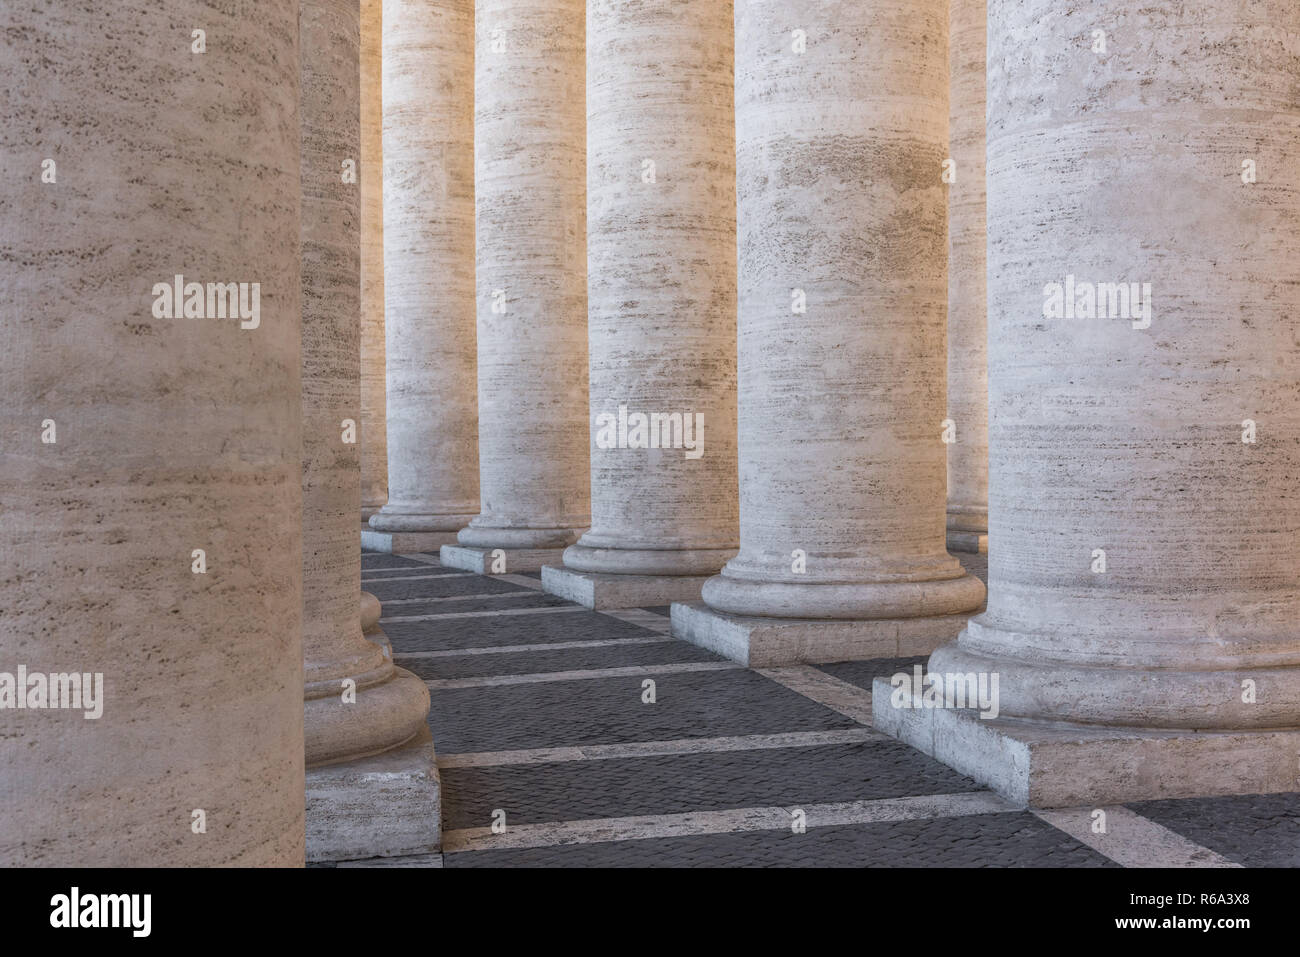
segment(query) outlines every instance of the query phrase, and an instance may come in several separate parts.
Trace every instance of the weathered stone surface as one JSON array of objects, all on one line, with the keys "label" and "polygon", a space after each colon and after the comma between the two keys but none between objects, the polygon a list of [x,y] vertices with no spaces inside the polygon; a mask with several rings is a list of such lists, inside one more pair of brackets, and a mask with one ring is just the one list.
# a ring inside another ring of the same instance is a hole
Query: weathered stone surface
[{"label": "weathered stone surface", "polygon": [[550,593],[593,609],[612,609],[641,607],[665,604],[677,601],[699,601],[702,587],[708,576],[702,575],[691,576],[614,574],[578,572],[568,568],[547,565],[541,568],[543,588]]},{"label": "weathered stone surface", "polygon": [[[0,187],[1,382],[0,643],[5,671],[102,674],[102,717],[88,720],[81,710],[0,709],[0,862],[7,866],[288,866],[303,861],[299,157],[298,2],[217,7],[194,0],[110,4],[5,4],[0,9],[0,153],[8,158]],[[257,328],[242,328],[240,318],[161,318],[154,283],[170,285],[179,273],[187,283],[244,283],[259,283]],[[206,53],[192,53],[192,29],[206,29]],[[42,183],[42,158],[55,160],[55,182]],[[194,833],[195,809],[205,812],[206,833]],[[199,548],[207,571],[194,572]]]},{"label": "weathered stone surface", "polygon": [[478,407],[481,513],[460,532],[459,544],[479,548],[550,549],[571,545],[590,522],[587,398],[584,0],[482,0],[475,4],[476,42],[473,65],[474,135],[477,266]]},{"label": "weathered stone surface", "polygon": [[363,637],[358,586],[361,562],[355,524],[360,502],[358,443],[344,441],[343,419],[357,420],[360,401],[359,189],[342,175],[343,160],[359,155],[359,72],[349,67],[359,62],[359,7],[356,0],[303,0],[300,36],[302,60],[302,311],[303,651],[305,659],[305,750],[307,766],[368,754],[401,744],[423,727],[428,707],[427,687],[410,673],[396,668],[380,646]]},{"label": "weathered stone surface", "polygon": [[376,530],[390,533],[456,531],[478,512],[474,290],[474,248],[473,13],[471,0],[385,0],[383,10],[383,224],[388,502],[369,522]]},{"label": "weathered stone surface", "polygon": [[[666,0],[638,4],[595,0],[588,5],[588,220],[592,529],[564,554],[567,570],[598,576],[702,576],[716,573],[737,550],[734,124],[732,97],[732,4]],[[676,427],[651,425],[654,448],[618,447],[602,440],[602,416],[618,417],[621,406],[631,415],[677,416]],[[631,589],[606,589],[605,608],[621,592],[633,605],[685,597],[669,584],[660,596]]]},{"label": "weathered stone surface", "polygon": [[441,792],[432,736],[428,728],[423,726],[417,735],[405,745],[373,757],[310,769],[306,773],[306,859],[313,862],[351,860],[437,852],[440,845],[441,817]]},{"label": "weathered stone surface", "polygon": [[480,574],[509,574],[521,572],[536,572],[546,565],[554,565],[561,561],[563,553],[562,548],[488,548],[449,544],[442,545],[439,551],[439,558],[442,566],[476,572]]},{"label": "weathered stone surface", "polygon": [[740,553],[703,587],[703,601],[722,615],[792,619],[880,620],[961,615],[979,607],[985,588],[945,552],[944,465],[945,224],[946,208],[941,172],[947,144],[947,5],[939,0],[891,0],[833,5],[755,0],[738,5],[736,17],[737,192],[739,207],[739,384]]},{"label": "weathered stone surface", "polygon": [[360,89],[361,142],[358,162],[361,209],[361,347],[360,459],[363,519],[367,519],[387,502],[387,451],[385,417],[385,359],[383,251],[382,87],[382,0],[360,0],[361,28]]},{"label": "weathered stone surface", "polygon": [[947,524],[949,549],[987,552],[988,472],[988,404],[985,173],[986,0],[949,0],[950,87],[949,156],[954,162],[955,181],[948,185],[948,417],[954,422],[954,441],[947,446]]},{"label": "weathered stone surface", "polygon": [[[989,74],[990,546],[988,610],[930,659],[931,671],[999,673],[1001,715],[1018,719],[966,773],[993,784],[1012,741],[1031,749],[1043,728],[1068,720],[1117,779],[1138,736],[1146,765],[1124,797],[1277,790],[1279,762],[1300,719],[1300,461],[1294,290],[1300,277],[1295,182],[1299,109],[1292,66],[1276,37],[1300,35],[1300,10],[1290,3],[1220,4],[1203,1],[1138,11],[1116,0],[1065,13],[1047,0],[994,1],[989,18]],[[1073,276],[1081,283],[1149,283],[1149,313],[1127,318],[1058,318],[1048,314],[1048,286]],[[1035,787],[1066,790],[1081,800],[1114,793],[1108,777],[1082,779],[1074,766],[1048,763]],[[1143,36],[1140,46],[1112,41],[1099,52],[1095,29]],[[944,727],[954,736],[966,725],[942,715],[931,719],[936,750]],[[1026,45],[1026,38],[1048,29],[1074,42]],[[1244,182],[1242,160],[1258,157],[1259,182]],[[1258,422],[1258,441],[1244,443],[1245,418]]]}]

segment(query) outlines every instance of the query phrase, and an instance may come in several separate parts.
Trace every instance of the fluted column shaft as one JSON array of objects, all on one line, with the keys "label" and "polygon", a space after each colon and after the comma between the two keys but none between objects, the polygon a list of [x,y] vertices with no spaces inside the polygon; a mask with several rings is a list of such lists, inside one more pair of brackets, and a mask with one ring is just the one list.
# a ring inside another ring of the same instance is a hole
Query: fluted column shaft
[{"label": "fluted column shaft", "polygon": [[341,173],[343,162],[358,155],[360,134],[359,103],[359,0],[303,0],[301,22],[302,80],[302,389],[303,566],[306,760],[307,766],[374,753],[403,743],[423,727],[429,704],[428,687],[411,673],[395,667],[380,645],[363,637],[359,594],[360,552],[355,521],[360,501],[359,447],[344,420],[355,422],[360,404],[360,196],[357,183]]},{"label": "fluted column shaft", "polygon": [[938,434],[945,403],[945,196],[940,174],[948,140],[946,4],[943,0],[882,0],[828,5],[810,0],[739,0],[736,5],[736,98],[739,285],[739,430],[740,554],[704,586],[703,598],[715,610],[739,615],[861,619],[948,615],[978,607],[984,587],[945,552],[944,447]]},{"label": "fluted column shaft", "polygon": [[361,0],[361,140],[359,166],[361,209],[361,390],[360,423],[361,504],[363,520],[376,512],[388,501],[387,474],[383,248],[382,88],[382,0]]},{"label": "fluted column shaft", "polygon": [[[588,221],[592,527],[564,556],[565,565],[574,570],[652,575],[703,575],[715,573],[737,550],[734,127],[731,4],[664,0],[635,5],[609,0],[589,0],[587,65]],[[654,433],[620,443],[617,431],[620,411],[649,420]]]},{"label": "fluted column shaft", "polygon": [[950,0],[950,115],[949,128],[953,181],[948,186],[948,418],[952,419],[953,432],[947,455],[947,527],[954,535],[953,547],[978,547],[978,537],[987,533],[988,489],[988,416],[985,175],[985,106],[986,0]]},{"label": "fluted column shaft", "polygon": [[58,687],[15,708],[12,685],[0,693],[0,863],[31,866],[244,866],[301,864],[304,858],[302,725],[299,230],[298,2],[246,4],[235,15],[199,1],[0,5],[0,153],[8,158],[0,187],[0,384],[0,567],[0,642],[5,673],[78,674],[99,701],[53,710]]},{"label": "fluted column shaft", "polygon": [[460,544],[484,548],[548,548],[572,544],[590,522],[587,396],[584,98],[584,0],[481,0],[475,6],[477,56],[474,65],[478,381],[481,512],[459,535]]},{"label": "fluted column shaft", "polygon": [[[1002,714],[1099,724],[1196,730],[1297,727],[1300,709],[1300,346],[1296,317],[1300,270],[1300,111],[1295,78],[1300,9],[1288,0],[1225,3],[1209,0],[1143,7],[1110,0],[1067,11],[1050,0],[990,0],[989,13],[990,592],[987,612],[931,660],[932,669],[1001,671]],[[1073,41],[1049,48],[1030,41],[1042,24]],[[1092,286],[1124,283],[1129,315],[1116,291]]]},{"label": "fluted column shaft", "polygon": [[471,0],[385,0],[382,13],[383,133],[383,222],[388,472],[388,503],[369,520],[371,527],[388,532],[454,532],[478,512],[474,305],[473,16]]}]

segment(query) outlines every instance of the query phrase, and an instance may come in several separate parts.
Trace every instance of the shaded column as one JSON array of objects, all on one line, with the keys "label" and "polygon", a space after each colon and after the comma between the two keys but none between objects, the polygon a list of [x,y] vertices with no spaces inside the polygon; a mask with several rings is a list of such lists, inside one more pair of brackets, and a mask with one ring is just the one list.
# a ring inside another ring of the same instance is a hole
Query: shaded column
[{"label": "shaded column", "polygon": [[388,501],[369,523],[375,534],[363,532],[363,545],[388,551],[426,551],[455,540],[455,532],[478,512],[474,302],[473,15],[470,0],[385,0],[383,12],[383,216],[388,474]]},{"label": "shaded column", "polygon": [[698,598],[703,581],[736,553],[738,509],[736,484],[735,177],[731,2],[706,4],[669,0],[634,5],[608,0],[590,0],[587,20],[588,228],[592,529],[564,553],[564,567],[543,570],[545,588],[593,607],[627,607]]},{"label": "shaded column", "polygon": [[559,562],[562,548],[575,542],[590,520],[587,415],[584,0],[483,0],[475,5],[477,53],[474,64],[479,454],[482,511],[457,536],[461,547],[444,549],[442,563],[482,572],[536,570],[546,561]]},{"label": "shaded column", "polygon": [[965,551],[987,551],[988,471],[988,416],[985,175],[985,108],[986,0],[950,0],[950,152],[953,180],[948,187],[948,417],[953,421],[947,461],[948,486],[947,533],[949,548]]},{"label": "shaded column", "polygon": [[[299,355],[298,2],[245,5],[236,18],[197,0],[167,3],[4,5],[0,11],[0,153],[8,158],[0,187],[0,383],[0,567],[0,703],[0,859],[6,866],[289,866],[303,862],[302,594]],[[25,708],[16,709],[18,669],[26,670]]]},{"label": "shaded column", "polygon": [[361,204],[361,396],[360,419],[361,508],[363,522],[388,501],[385,387],[382,148],[382,0],[361,0],[361,50],[360,73],[361,105],[361,140],[359,166]]},{"label": "shaded column", "polygon": [[736,98],[739,294],[739,437],[740,553],[702,589],[705,605],[673,605],[674,629],[679,635],[751,664],[919,654],[956,635],[966,614],[979,607],[985,588],[945,552],[944,444],[939,440],[945,393],[946,209],[941,170],[947,144],[947,4],[941,0],[878,0],[852,4],[743,0],[736,5]]},{"label": "shaded column", "polygon": [[1300,274],[1300,111],[1292,52],[1300,33],[1300,9],[1290,2],[1192,2],[1151,7],[1106,0],[1066,13],[1048,0],[989,3],[989,115],[990,585],[988,610],[930,659],[931,672],[1000,676],[996,721],[967,710],[916,709],[877,686],[875,722],[1022,803],[1069,806],[1167,797],[1294,790],[1300,735],[1300,350],[1295,321]]},{"label": "shaded column", "polygon": [[[360,405],[360,190],[346,170],[360,148],[359,17],[358,0],[303,0],[301,22],[302,86],[302,303],[303,648],[305,660],[305,734],[308,860],[318,860],[417,852],[437,845],[437,775],[426,717],[429,705],[428,687],[416,676],[395,666],[384,643],[363,637],[359,549],[355,519],[360,503],[360,472],[355,423]],[[411,810],[407,803],[422,796],[427,812],[424,840],[413,842],[390,817]],[[405,777],[366,785],[364,772],[383,751],[385,768],[398,763],[409,771]],[[359,814],[356,805],[368,792],[371,804]]]}]

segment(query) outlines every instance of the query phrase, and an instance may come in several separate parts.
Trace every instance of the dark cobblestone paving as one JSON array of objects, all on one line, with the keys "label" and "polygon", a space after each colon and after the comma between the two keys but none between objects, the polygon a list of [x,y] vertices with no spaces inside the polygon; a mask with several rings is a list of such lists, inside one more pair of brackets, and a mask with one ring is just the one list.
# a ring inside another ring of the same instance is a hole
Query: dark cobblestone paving
[{"label": "dark cobblestone paving", "polygon": [[579,611],[571,613],[548,613],[529,615],[484,616],[419,622],[385,622],[383,629],[393,643],[395,651],[428,651],[448,649],[479,648],[513,645],[655,636],[657,632],[594,612]]},{"label": "dark cobblestone paving", "polygon": [[422,568],[430,568],[436,570],[436,566],[404,557],[374,552],[362,552],[361,565],[363,574],[371,571],[395,569]]},{"label": "dark cobblestone paving", "polygon": [[540,651],[463,655],[439,658],[403,658],[400,651],[395,652],[397,663],[425,679],[457,678],[550,673],[575,670],[592,670],[664,663],[723,660],[708,651],[684,642],[668,639],[654,644],[620,643],[583,648],[571,648]]},{"label": "dark cobblestone paving", "polygon": [[1283,793],[1141,802],[1127,805],[1130,809],[1239,864],[1257,867],[1300,867],[1300,793]]},{"label": "dark cobblestone paving", "polygon": [[844,802],[981,790],[978,784],[899,742],[888,740],[846,744],[759,750],[560,762],[551,764],[442,769],[445,829],[489,826],[494,808],[505,808],[509,822],[518,824],[757,807]]},{"label": "dark cobblestone paving", "polygon": [[589,679],[434,691],[429,723],[440,754],[773,733],[858,727],[856,723],[753,672],[738,668],[733,670],[655,675],[657,704],[642,704],[641,677]]},{"label": "dark cobblestone paving", "polygon": [[384,609],[383,616],[439,615],[477,611],[504,610],[543,607],[562,607],[572,605],[563,599],[545,593],[530,591],[520,594],[523,590],[516,587],[500,594],[504,597],[468,598],[451,602],[441,601],[407,601]]},{"label": "dark cobblestone paving", "polygon": [[[382,602],[394,599],[435,598],[475,594],[499,594],[520,591],[520,587],[509,583],[473,575],[386,581],[380,580],[362,581],[362,589],[375,595]],[[437,569],[430,569],[428,574],[439,575],[447,574]]]},{"label": "dark cobblestone paving", "polygon": [[892,659],[888,658],[817,665],[818,669],[848,683],[869,691],[875,677],[890,677],[895,674],[901,672],[911,675],[914,664],[920,664],[924,667],[928,660],[928,656]]},{"label": "dark cobblestone paving", "polygon": [[444,854],[444,867],[504,866],[589,867],[999,867],[1055,866],[1094,867],[1118,866],[1029,813],[1009,813],[890,823],[811,828],[801,835],[786,831],[764,831],[572,845],[530,849],[506,849]]}]

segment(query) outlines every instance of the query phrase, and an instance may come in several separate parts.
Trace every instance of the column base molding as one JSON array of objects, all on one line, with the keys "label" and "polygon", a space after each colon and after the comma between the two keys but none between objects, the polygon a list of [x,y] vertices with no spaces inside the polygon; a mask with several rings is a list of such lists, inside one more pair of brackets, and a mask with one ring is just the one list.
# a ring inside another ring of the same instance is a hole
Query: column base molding
[{"label": "column base molding", "polygon": [[375,756],[306,770],[306,860],[310,862],[337,861],[431,853],[440,850],[440,785],[431,733],[426,725],[405,745]]},{"label": "column base molding", "polygon": [[1286,792],[1297,788],[1296,754],[1300,752],[1300,729],[1202,732],[1073,725],[1011,718],[981,719],[977,710],[926,708],[908,691],[916,707],[896,708],[891,701],[895,691],[888,678],[877,678],[873,685],[873,722],[876,730],[900,740],[977,781],[1019,806],[1041,808],[1113,805],[1143,800]]},{"label": "column base molding", "polygon": [[712,575],[678,576],[605,574],[578,571],[554,565],[546,565],[541,569],[543,590],[593,610],[616,609],[663,605],[675,602],[699,602],[702,586]]},{"label": "column base molding", "polygon": [[[485,575],[540,571],[544,565],[560,563],[565,547],[531,549],[527,548],[489,548],[457,545],[453,536],[453,543],[443,544],[438,552],[440,564],[445,567],[465,570]],[[493,565],[497,562],[493,554],[498,552],[504,556],[504,567],[499,566],[494,572]]]},{"label": "column base molding", "polygon": [[978,609],[965,613],[924,617],[885,619],[786,619],[736,616],[715,611],[702,602],[674,603],[671,609],[672,635],[750,667],[924,656],[954,639]]}]

